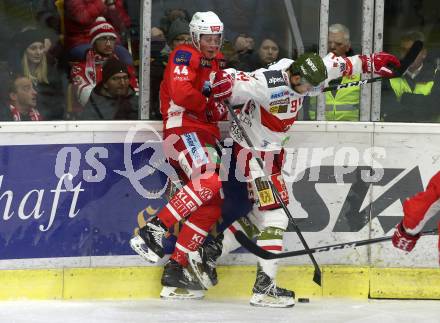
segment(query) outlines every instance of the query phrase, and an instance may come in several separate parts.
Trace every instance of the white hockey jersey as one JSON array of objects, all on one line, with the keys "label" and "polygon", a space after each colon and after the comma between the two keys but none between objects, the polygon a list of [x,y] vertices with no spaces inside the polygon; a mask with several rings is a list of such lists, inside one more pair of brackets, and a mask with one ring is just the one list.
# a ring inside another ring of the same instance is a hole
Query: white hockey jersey
[{"label": "white hockey jersey", "polygon": [[[260,69],[249,73],[229,69],[225,70],[233,77],[232,95],[229,99],[229,103],[233,106],[242,106],[237,115],[256,150],[265,151],[278,151],[284,147],[291,137],[288,131],[296,119],[298,112],[302,107],[305,96],[315,96],[321,93],[330,80],[343,76],[362,73],[362,63],[358,55],[346,58],[338,57],[330,52],[323,60],[328,72],[328,79],[320,85],[303,94],[299,94],[291,88],[287,70],[294,61],[289,59],[283,59],[266,69]],[[230,133],[232,139],[243,147],[248,147],[237,125],[232,121]]]}]

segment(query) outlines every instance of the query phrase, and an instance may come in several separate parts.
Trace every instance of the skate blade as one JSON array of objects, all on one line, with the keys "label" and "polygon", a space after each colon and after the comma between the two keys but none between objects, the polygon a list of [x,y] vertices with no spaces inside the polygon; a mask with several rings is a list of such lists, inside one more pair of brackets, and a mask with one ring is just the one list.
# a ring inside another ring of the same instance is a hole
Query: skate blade
[{"label": "skate blade", "polygon": [[140,256],[147,261],[151,263],[157,263],[160,258],[158,258],[160,257],[148,248],[146,246],[144,240],[138,235],[130,239],[130,247]]},{"label": "skate blade", "polygon": [[164,286],[161,291],[160,296],[162,299],[171,300],[199,300],[204,298],[204,294],[203,291],[199,290],[194,290],[183,288],[172,287]]},{"label": "skate blade", "polygon": [[188,259],[189,265],[192,270],[192,271],[199,281],[200,284],[206,289],[212,288],[215,285],[213,285],[211,280],[208,275],[204,272],[203,273],[202,267],[201,265],[202,261],[198,252],[191,252],[186,255],[188,255]]},{"label": "skate blade", "polygon": [[294,299],[289,297],[273,297],[268,295],[262,294],[253,294],[253,295],[250,301],[250,305],[258,307],[264,307],[283,308],[287,308],[292,307],[296,304],[295,303]]}]

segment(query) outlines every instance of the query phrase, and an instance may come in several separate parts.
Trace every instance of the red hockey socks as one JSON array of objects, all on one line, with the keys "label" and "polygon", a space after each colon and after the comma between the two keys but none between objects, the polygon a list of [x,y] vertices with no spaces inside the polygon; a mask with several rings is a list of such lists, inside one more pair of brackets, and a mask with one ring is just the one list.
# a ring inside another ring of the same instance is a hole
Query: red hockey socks
[{"label": "red hockey socks", "polygon": [[173,259],[185,267],[188,265],[188,260],[186,255],[190,252],[195,251],[204,243],[209,231],[221,215],[221,208],[218,206],[208,206],[200,209],[189,218],[184,224],[180,232],[179,233],[174,252],[171,257]]},{"label": "red hockey socks", "polygon": [[221,183],[218,175],[215,173],[207,179],[197,179],[197,186],[191,181],[177,192],[160,212],[157,217],[169,228],[177,222],[187,217],[192,213],[194,213],[197,209],[211,200],[216,195],[217,195],[221,187]]}]

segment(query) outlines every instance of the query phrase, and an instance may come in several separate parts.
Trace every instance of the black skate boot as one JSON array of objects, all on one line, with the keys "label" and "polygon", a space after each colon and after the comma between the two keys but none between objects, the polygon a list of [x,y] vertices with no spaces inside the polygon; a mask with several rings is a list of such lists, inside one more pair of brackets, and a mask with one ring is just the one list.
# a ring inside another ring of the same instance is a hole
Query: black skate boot
[{"label": "black skate boot", "polygon": [[256,281],[253,288],[253,294],[251,299],[250,304],[254,306],[273,307],[290,307],[294,306],[295,302],[294,300],[295,296],[294,292],[286,289],[277,287],[274,281],[258,266],[257,273]]},{"label": "black skate boot", "polygon": [[188,266],[186,269],[173,259],[170,259],[164,267],[164,269],[161,281],[162,285],[164,286],[160,295],[162,298],[195,299],[199,299],[203,298],[204,294],[203,292],[204,288],[200,284],[197,278]]},{"label": "black skate boot", "polygon": [[197,251],[189,253],[188,256],[189,264],[202,285],[207,289],[214,286],[218,283],[218,279],[216,269],[216,261],[220,256],[222,252],[222,243],[224,237],[222,233],[215,238],[211,240],[200,247]]},{"label": "black skate boot", "polygon": [[156,217],[152,217],[146,224],[146,225],[139,230],[138,234],[130,240],[130,245],[133,250],[146,260],[150,262],[155,263],[164,256],[164,253],[162,243],[162,239],[167,229],[160,219]]},{"label": "black skate boot", "polygon": [[164,267],[161,282],[163,286],[160,296],[165,299],[202,299],[204,296],[203,288],[194,274],[189,267],[185,268],[171,258]]}]

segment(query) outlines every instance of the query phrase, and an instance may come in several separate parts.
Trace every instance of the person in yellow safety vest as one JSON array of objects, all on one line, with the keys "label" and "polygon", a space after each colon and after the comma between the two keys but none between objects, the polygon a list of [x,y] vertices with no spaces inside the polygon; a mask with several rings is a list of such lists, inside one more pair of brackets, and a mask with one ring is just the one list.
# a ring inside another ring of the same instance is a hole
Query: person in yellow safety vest
[{"label": "person in yellow safety vest", "polygon": [[[359,121],[359,107],[360,89],[359,85],[354,87],[350,87],[336,91],[325,92],[326,101],[325,116],[327,121]],[[339,24],[334,24],[329,26],[328,45],[328,50],[338,56],[345,57],[353,55],[350,39],[350,31],[345,25]],[[347,76],[329,83],[332,85],[335,84],[344,84],[361,80],[361,75]],[[309,111],[310,120],[316,120],[315,115],[316,111],[314,109]],[[316,102],[316,97],[315,100],[311,100],[311,106],[315,106]]]},{"label": "person in yellow safety vest", "polygon": [[[401,77],[390,79],[389,84],[390,88],[388,93],[384,87],[382,106],[382,121],[407,122],[440,122],[440,109],[438,109],[438,103],[440,99],[440,63],[437,57],[437,63],[429,57],[427,48],[424,47],[413,63]],[[403,58],[416,40],[425,41],[423,33],[416,31],[410,31],[402,36],[400,43],[401,51],[401,55]]]}]

